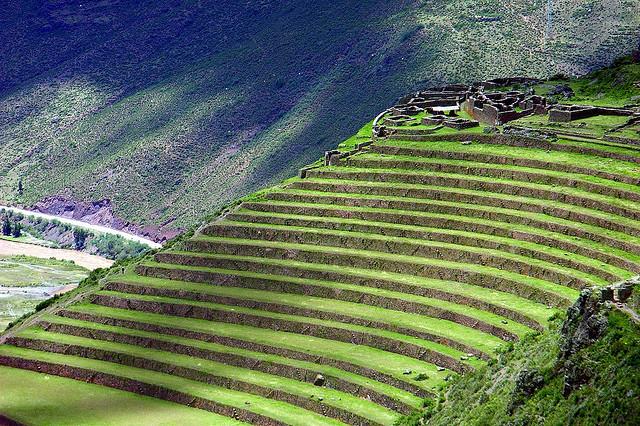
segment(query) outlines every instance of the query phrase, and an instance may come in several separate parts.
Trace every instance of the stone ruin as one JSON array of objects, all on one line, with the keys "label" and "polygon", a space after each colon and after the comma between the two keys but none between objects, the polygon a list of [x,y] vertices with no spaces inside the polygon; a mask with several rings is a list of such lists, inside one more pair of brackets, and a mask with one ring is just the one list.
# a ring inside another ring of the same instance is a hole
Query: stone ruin
[{"label": "stone ruin", "polygon": [[[375,121],[373,133],[374,137],[385,137],[398,131],[394,127],[425,125],[433,127],[428,129],[406,130],[413,135],[431,133],[445,127],[461,130],[477,127],[482,123],[492,126],[501,126],[518,119],[532,115],[548,115],[548,122],[564,123],[596,116],[622,116],[629,117],[628,121],[607,131],[604,138],[610,141],[629,144],[640,144],[639,140],[614,134],[617,131],[627,128],[636,129],[640,136],[640,108],[625,107],[620,108],[579,105],[550,104],[546,97],[535,94],[531,86],[541,83],[543,80],[521,77],[488,80],[467,85],[456,84],[414,92],[400,99],[396,105],[378,116]],[[465,111],[472,119],[459,117],[459,111]],[[555,134],[545,135],[541,138],[550,140],[556,138]],[[419,121],[415,117],[426,112],[426,116]],[[514,128],[509,130],[516,133],[522,130]],[[568,87],[562,89],[569,91]]]},{"label": "stone ruin", "polygon": [[424,117],[421,124],[428,125],[440,125],[446,127],[452,128],[457,130],[461,130],[469,128],[478,127],[480,122],[473,120],[468,120],[463,118],[457,117],[448,117],[444,115],[435,115]]},{"label": "stone ruin", "polygon": [[[520,77],[514,77],[484,81],[470,85],[449,85],[438,88],[433,88],[408,95],[400,99],[397,105],[390,110],[392,116],[385,119],[386,124],[403,126],[411,121],[411,117],[425,111],[435,116],[424,120],[422,124],[435,125],[441,125],[457,129],[463,129],[478,126],[482,122],[493,125],[499,125],[532,114],[547,114],[546,98],[518,91],[502,92],[485,92],[487,88],[491,90],[514,85],[531,85],[539,82],[539,80]],[[472,116],[475,120],[468,120],[456,116],[446,117],[442,113],[448,111],[464,110]]]},{"label": "stone ruin", "polygon": [[601,115],[608,116],[631,116],[635,113],[633,110],[621,108],[612,108],[598,107],[586,105],[556,105],[551,109],[549,111],[549,122],[569,122]]},{"label": "stone ruin", "polygon": [[601,301],[608,301],[616,303],[624,303],[632,296],[634,287],[640,285],[640,276],[636,276],[620,283],[608,286],[601,289]]},{"label": "stone ruin", "polygon": [[[546,98],[530,93],[526,93],[519,91],[497,92],[485,92],[486,86],[480,86],[467,96],[466,100],[462,105],[462,109],[479,121],[494,125],[501,125],[529,115],[538,114],[542,115],[548,112]],[[497,83],[492,83],[490,87],[495,87]],[[510,82],[512,80],[506,79],[502,79],[506,82]]]}]

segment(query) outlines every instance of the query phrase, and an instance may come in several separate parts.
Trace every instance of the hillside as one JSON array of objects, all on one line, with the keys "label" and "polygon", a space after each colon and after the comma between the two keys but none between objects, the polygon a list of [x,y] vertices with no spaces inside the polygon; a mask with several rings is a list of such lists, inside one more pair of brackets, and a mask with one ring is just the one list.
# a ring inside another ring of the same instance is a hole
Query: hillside
[{"label": "hillside", "polygon": [[[636,76],[640,64],[626,57],[610,68],[577,80],[563,82],[516,78],[434,88],[410,93],[321,160],[300,170],[298,175],[230,205],[206,223],[145,258],[93,274],[77,290],[7,331],[0,340],[0,385],[12,391],[0,393],[0,414],[21,422],[103,424],[156,424],[160,412],[184,412],[181,424],[329,425],[334,424],[537,424],[541,422],[587,424],[613,418],[617,424],[633,424],[639,386],[637,347],[638,277],[640,270],[640,105],[634,103],[640,88],[618,91],[611,75]],[[582,100],[614,99],[626,108],[557,104],[552,93],[568,84]],[[114,407],[140,407],[140,412],[110,417]],[[595,96],[582,91],[586,84],[599,88]],[[33,388],[40,390],[35,401],[24,397]],[[107,397],[114,403],[99,406]]]},{"label": "hillside", "polygon": [[169,237],[230,201],[285,178],[357,130],[358,126],[412,88],[456,81],[465,82],[510,75],[550,76],[556,74],[582,74],[608,63],[636,46],[640,15],[638,0],[465,1],[334,1],[311,9],[305,1],[203,2],[108,0],[93,3],[74,0],[8,2],[0,19],[0,157],[0,200],[7,205],[35,206],[52,213],[75,211],[76,217],[119,228],[126,227],[157,238]]}]

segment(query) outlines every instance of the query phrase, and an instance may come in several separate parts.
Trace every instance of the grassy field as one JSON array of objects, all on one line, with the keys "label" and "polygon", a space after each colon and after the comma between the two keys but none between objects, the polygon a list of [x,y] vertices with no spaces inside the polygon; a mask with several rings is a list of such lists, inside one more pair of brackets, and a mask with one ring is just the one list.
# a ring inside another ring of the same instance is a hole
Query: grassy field
[{"label": "grassy field", "polygon": [[4,329],[12,321],[33,310],[38,303],[52,296],[57,289],[70,285],[76,285],[88,275],[89,271],[68,261],[63,261],[52,259],[46,259],[24,256],[16,256],[12,257],[0,257],[0,329]]},{"label": "grassy field", "polygon": [[[131,393],[117,390],[93,384],[83,383],[51,375],[40,374],[36,372],[0,366],[0,387],[11,392],[0,392],[0,412],[13,420],[26,423],[68,425],[117,426],[135,417],[139,425],[170,425],[179,423],[193,426],[213,423],[223,425],[239,425],[243,423],[221,416],[217,416],[208,412]],[[64,399],[56,401],[56,395],[65,394]]]}]

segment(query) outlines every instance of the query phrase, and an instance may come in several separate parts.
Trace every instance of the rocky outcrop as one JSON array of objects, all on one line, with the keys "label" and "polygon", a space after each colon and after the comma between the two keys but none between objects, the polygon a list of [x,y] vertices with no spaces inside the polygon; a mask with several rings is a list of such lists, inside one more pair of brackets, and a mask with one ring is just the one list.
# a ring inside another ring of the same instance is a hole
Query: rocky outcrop
[{"label": "rocky outcrop", "polygon": [[39,212],[82,221],[91,224],[105,226],[112,229],[125,231],[130,233],[148,238],[158,242],[166,241],[173,238],[179,234],[182,230],[171,228],[168,223],[157,225],[139,225],[126,221],[118,216],[114,211],[113,203],[108,199],[87,202],[74,200],[72,197],[57,195],[55,196],[47,197],[32,206],[31,210]]}]

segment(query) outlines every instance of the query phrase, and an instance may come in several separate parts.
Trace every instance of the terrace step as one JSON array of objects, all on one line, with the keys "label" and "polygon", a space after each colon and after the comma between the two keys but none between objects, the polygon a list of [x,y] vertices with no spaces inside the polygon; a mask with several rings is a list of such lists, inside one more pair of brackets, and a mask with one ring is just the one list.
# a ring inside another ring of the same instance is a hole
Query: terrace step
[{"label": "terrace step", "polygon": [[[186,242],[184,246],[188,251],[203,252],[220,252],[228,242],[229,246],[250,242],[267,246],[268,242],[274,247],[285,247],[289,250],[297,250],[292,244],[329,248],[335,250],[344,249],[351,256],[358,250],[367,249],[363,256],[372,257],[381,254],[394,256],[394,260],[398,260],[397,256],[411,257],[420,262],[421,257],[481,265],[492,265],[492,267],[569,286],[594,285],[605,285],[609,281],[598,276],[583,272],[576,268],[567,268],[560,265],[490,248],[481,249],[472,246],[376,235],[365,235],[352,232],[340,232],[309,229],[297,229],[272,227],[264,228],[257,226],[230,225],[226,222],[221,222],[208,230],[210,234],[215,233],[220,236],[197,236]],[[613,282],[616,278],[607,277]]]},{"label": "terrace step", "polygon": [[441,319],[366,305],[360,306],[354,303],[331,299],[279,293],[269,291],[221,286],[215,286],[192,283],[150,279],[145,281],[131,282],[122,281],[106,283],[105,289],[123,293],[163,297],[221,305],[243,307],[249,309],[339,322],[390,331],[431,341],[476,355],[481,358],[488,359],[488,354],[504,341],[496,337],[464,325]]},{"label": "terrace step", "polygon": [[[433,190],[452,189],[456,188],[487,193],[497,193],[502,199],[506,195],[511,195],[526,203],[526,198],[532,198],[536,200],[548,200],[554,202],[554,206],[572,205],[628,218],[634,220],[640,220],[640,204],[630,200],[622,200],[613,196],[597,194],[571,187],[554,186],[537,183],[515,181],[460,174],[436,172],[404,171],[385,169],[368,169],[348,167],[332,167],[319,170],[310,170],[304,180],[291,183],[288,188],[315,190],[314,186],[331,184],[336,185],[342,184],[347,185],[357,182],[366,182],[379,188],[390,187],[397,193],[405,191],[428,194]],[[394,195],[390,192],[382,195]],[[640,197],[640,193],[633,193]]]},{"label": "terrace step", "polygon": [[[378,143],[370,147],[371,151],[385,155],[418,157],[470,161],[495,164],[516,166],[554,171],[567,173],[587,175],[632,185],[640,185],[640,174],[632,173],[630,166],[628,172],[625,168],[617,172],[607,172],[596,166],[592,158],[585,156],[581,158],[577,158],[573,161],[558,162],[557,160],[566,158],[560,158],[556,155],[546,156],[557,161],[551,161],[532,158],[532,150],[526,149],[492,150],[487,150],[483,152],[467,149],[461,150],[458,143],[446,144],[439,149],[435,149],[433,145],[400,144]],[[594,165],[586,168],[585,164]]]},{"label": "terrace step", "polygon": [[[146,282],[148,277],[167,281],[174,284],[187,282],[202,283],[215,286],[234,287],[275,291],[283,293],[320,297],[358,303],[411,313],[419,314],[455,322],[464,325],[470,325],[479,330],[493,335],[505,340],[514,340],[534,329],[539,331],[543,329],[538,323],[518,313],[478,300],[452,294],[438,298],[417,296],[408,292],[402,292],[407,286],[399,283],[393,287],[396,291],[386,290],[382,284],[377,287],[368,287],[364,285],[353,285],[336,282],[293,277],[285,275],[274,275],[251,271],[179,266],[157,263],[144,263],[135,268],[139,276],[124,276],[113,281],[114,283]],[[490,312],[507,312],[507,316],[497,315]],[[506,322],[505,319],[515,319],[516,322]],[[518,320],[527,325],[521,325]]]},{"label": "terrace step", "polygon": [[[409,226],[412,232],[421,232],[425,227],[453,231],[465,231],[485,235],[511,238],[530,243],[544,245],[595,259],[610,265],[636,273],[640,272],[640,256],[631,251],[626,251],[598,242],[577,236],[571,236],[545,229],[525,225],[450,214],[422,212],[375,207],[367,207],[351,206],[346,203],[336,205],[292,202],[246,202],[241,205],[241,209],[228,217],[232,219],[242,219],[248,215],[260,216],[260,220],[269,223],[290,223],[288,218],[292,216],[296,218],[321,217],[333,222],[347,223],[347,228],[365,232],[372,232],[371,223],[380,225],[379,230],[395,235],[401,232],[401,236],[405,235],[405,227]],[[585,235],[603,239],[592,232]],[[401,231],[396,231],[397,227],[402,227]],[[317,226],[318,221],[310,222]],[[428,235],[436,235],[432,232]]]},{"label": "terrace step", "polygon": [[[617,282],[632,276],[630,272],[614,267],[603,267],[601,263],[589,258],[538,244],[525,242],[515,239],[463,231],[445,230],[441,228],[423,228],[397,225],[389,226],[383,223],[321,217],[286,215],[260,215],[247,212],[236,212],[227,216],[224,221],[216,222],[204,228],[201,232],[207,236],[310,244],[340,247],[366,247],[371,250],[408,255],[419,253],[423,246],[436,247],[440,243],[457,247],[464,251],[487,253],[495,252],[508,258],[515,254],[518,258],[526,258],[529,265],[548,264],[560,266],[598,277],[608,282]],[[186,242],[186,247],[201,248],[204,241],[197,237]]]},{"label": "terrace step", "polygon": [[[396,199],[403,199],[405,203],[411,203],[415,204],[429,202],[434,203],[440,201],[470,204],[524,212],[542,214],[557,218],[590,225],[613,231],[635,236],[640,236],[640,224],[637,220],[615,215],[611,212],[603,212],[584,207],[567,204],[554,201],[550,203],[536,198],[506,195],[496,192],[490,192],[482,190],[460,189],[449,187],[402,184],[390,184],[342,180],[333,181],[306,179],[292,183],[288,186],[286,191],[275,191],[268,194],[268,198],[276,200],[286,200],[287,194],[297,194],[309,192],[339,194],[351,194],[361,196],[377,196]],[[611,210],[618,210],[612,205]]]},{"label": "terrace step", "polygon": [[[337,283],[374,289],[378,288],[442,300],[467,305],[488,311],[512,319],[530,327],[541,327],[549,317],[551,305],[544,305],[510,293],[464,283],[384,272],[345,267],[334,267],[298,262],[285,262],[276,260],[247,257],[242,259],[218,256],[220,263],[226,263],[229,267],[212,268],[174,264],[146,263],[140,266],[139,273],[168,279],[189,281],[208,280],[229,274],[244,274],[248,272],[260,275],[268,268],[270,277],[285,276],[299,279]],[[231,267],[235,260],[237,268]]]},{"label": "terrace step", "polygon": [[[478,141],[484,145],[495,145],[512,148],[543,149],[548,152],[552,152],[576,154],[591,157],[597,157],[633,163],[640,163],[640,156],[637,151],[630,147],[625,147],[628,149],[611,149],[611,146],[594,146],[589,144],[581,143],[568,143],[568,141],[553,143],[541,141],[535,145],[521,144],[514,138],[498,138],[487,135],[471,134],[457,135],[447,135],[448,142],[457,139],[461,141]],[[437,142],[441,141],[441,136],[421,135],[391,135],[387,138],[392,141],[425,142]]]},{"label": "terrace step", "polygon": [[375,154],[364,154],[349,157],[341,162],[341,166],[370,169],[378,169],[407,170],[477,176],[522,182],[534,182],[546,185],[559,186],[570,188],[576,188],[587,192],[634,201],[640,201],[640,192],[635,185],[578,173],[558,172],[552,170],[528,167],[489,163],[466,160],[450,160],[441,158],[379,155]]},{"label": "terrace step", "polygon": [[338,322],[256,310],[215,304],[160,297],[153,297],[105,291],[96,292],[92,303],[97,305],[143,312],[161,313],[165,315],[206,320],[213,322],[231,323],[313,336],[371,347],[407,356],[450,369],[458,373],[470,371],[480,361],[466,360],[462,362],[458,359],[466,353],[433,342],[392,332]]},{"label": "terrace step", "polygon": [[292,359],[196,340],[120,327],[106,326],[100,324],[54,316],[49,316],[37,323],[38,327],[50,332],[133,345],[162,350],[223,363],[230,365],[259,371],[309,383],[313,383],[319,373],[327,380],[324,386],[371,400],[377,404],[392,410],[407,413],[420,405],[421,399],[409,393],[343,370],[319,364]]},{"label": "terrace step", "polygon": [[[559,307],[569,303],[572,298],[578,295],[577,290],[544,281],[509,273],[491,268],[459,263],[440,261],[430,261],[426,259],[422,269],[413,273],[407,273],[408,269],[396,271],[385,271],[367,266],[367,258],[355,265],[346,263],[340,266],[340,270],[367,270],[386,276],[386,274],[407,275],[464,283],[508,293],[529,299],[535,302],[550,306]],[[161,262],[189,266],[196,266],[212,268],[246,270],[257,267],[266,268],[271,273],[282,275],[293,273],[302,278],[323,279],[321,275],[308,272],[327,270],[325,264],[316,262],[299,261],[291,259],[266,258],[262,256],[248,256],[217,254],[199,254],[187,252],[173,252],[169,253],[159,253],[156,259]]]},{"label": "terrace step", "polygon": [[397,415],[389,410],[368,401],[331,389],[255,371],[248,370],[202,359],[195,362],[191,357],[161,350],[121,343],[102,341],[32,329],[24,331],[18,335],[8,339],[8,345],[39,351],[75,356],[88,359],[108,362],[153,371],[204,383],[208,385],[263,397],[299,407],[305,410],[350,424],[390,424]]},{"label": "terrace step", "polygon": [[326,425],[330,424],[337,425],[337,421],[297,407],[293,405],[274,401],[267,398],[230,390],[170,375],[98,360],[90,360],[79,357],[33,350],[6,345],[0,345],[0,365],[24,369],[74,379],[166,400],[223,415],[247,423],[275,426],[290,424],[303,424],[303,418],[306,424]]},{"label": "terrace step", "polygon": [[[369,347],[318,338],[311,339],[294,334],[234,324],[217,323],[215,328],[211,328],[211,322],[202,320],[181,318],[143,312],[134,312],[123,309],[111,308],[95,305],[85,305],[57,311],[57,317],[94,323],[104,326],[111,326],[194,340],[272,355],[285,357],[289,359],[325,365],[359,375],[413,394],[422,399],[430,395],[430,389],[435,389],[435,385],[442,383],[449,370],[439,371],[435,365]],[[427,373],[429,378],[426,382],[413,381],[403,373],[406,368]]]},{"label": "terrace step", "polygon": [[[622,232],[607,229],[540,213],[534,213],[513,209],[479,205],[472,200],[468,203],[418,199],[409,199],[401,197],[369,196],[363,196],[359,194],[306,191],[296,191],[291,190],[268,193],[268,200],[292,203],[325,204],[349,207],[365,207],[462,216],[528,226],[594,241],[625,251],[633,253],[640,253],[640,243],[638,239]],[[608,224],[613,228],[627,228],[607,220]],[[254,203],[247,203],[247,208],[253,208]]]}]

